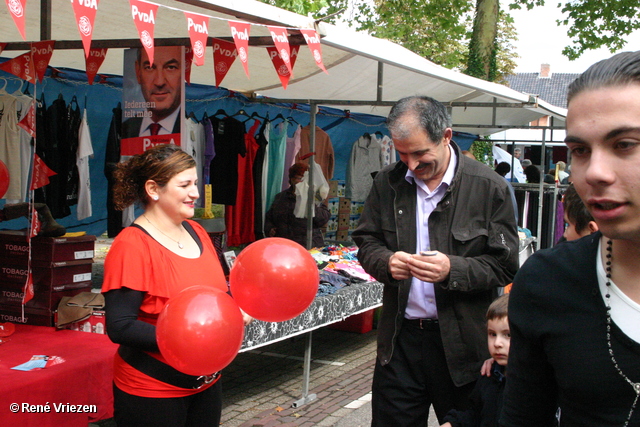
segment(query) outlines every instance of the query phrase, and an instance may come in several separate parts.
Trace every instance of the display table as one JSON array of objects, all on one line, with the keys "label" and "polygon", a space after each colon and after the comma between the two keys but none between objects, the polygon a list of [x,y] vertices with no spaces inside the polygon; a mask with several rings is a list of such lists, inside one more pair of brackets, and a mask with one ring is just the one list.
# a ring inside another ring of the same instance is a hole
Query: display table
[{"label": "display table", "polygon": [[[105,335],[67,330],[57,330],[51,327],[16,325],[16,332],[8,338],[10,340],[0,345],[0,426],[66,427],[79,426],[86,427],[88,423],[113,417],[112,381],[113,377],[113,359],[117,346]],[[58,356],[66,361],[39,370],[21,371],[9,369],[28,361],[34,355]],[[38,412],[28,412],[24,409],[26,405],[43,405],[30,408]],[[11,404],[18,404],[17,412],[12,411]],[[83,412],[69,412],[74,410]]]},{"label": "display table", "polygon": [[350,316],[381,306],[382,302],[382,296],[383,284],[379,282],[366,282],[348,286],[331,295],[317,296],[312,303],[302,314],[291,320],[275,323],[266,322],[255,320],[245,328],[245,336],[240,352],[246,351],[283,340],[287,338],[306,333],[327,325],[341,321]]}]

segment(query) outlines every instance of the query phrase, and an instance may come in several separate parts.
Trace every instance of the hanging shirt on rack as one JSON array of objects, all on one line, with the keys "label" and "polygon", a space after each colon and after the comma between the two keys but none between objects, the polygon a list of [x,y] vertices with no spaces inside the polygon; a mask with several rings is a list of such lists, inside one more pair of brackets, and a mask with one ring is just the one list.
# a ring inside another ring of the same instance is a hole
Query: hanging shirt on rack
[{"label": "hanging shirt on rack", "polygon": [[[331,180],[333,176],[335,159],[333,147],[329,135],[320,128],[316,126],[315,137],[315,160],[321,167],[326,180]],[[309,165],[308,159],[300,160],[300,157],[307,155],[310,151],[310,126],[304,126],[301,131],[301,147],[296,158],[296,162],[301,161]]]},{"label": "hanging shirt on rack", "polygon": [[215,152],[214,137],[213,127],[210,119],[206,116],[203,118],[205,141],[203,157],[204,158],[203,169],[203,184],[211,184],[210,177],[210,165],[215,156]]},{"label": "hanging shirt on rack", "polygon": [[79,131],[79,144],[76,159],[76,164],[79,178],[78,191],[77,219],[82,220],[92,215],[90,174],[89,163],[89,158],[94,156],[90,132],[87,117],[87,112],[85,107],[83,114]]},{"label": "hanging shirt on rack", "polygon": [[[204,193],[204,150],[205,130],[204,125],[198,122],[193,118],[189,117],[185,122],[186,130],[186,136],[182,142],[182,147],[185,152],[189,154],[195,159],[198,179],[198,186],[199,192],[202,196]],[[200,197],[196,202],[196,206],[203,207],[204,197]]]},{"label": "hanging shirt on rack", "polygon": [[238,183],[238,155],[246,155],[246,150],[244,136],[245,133],[244,124],[236,119],[228,117],[221,119],[213,117],[210,118],[213,128],[215,150],[216,154],[211,164],[212,203],[230,205],[235,205]]},{"label": "hanging shirt on rack", "polygon": [[245,136],[246,154],[238,158],[238,188],[236,198],[236,204],[226,206],[225,215],[225,224],[227,235],[227,246],[237,246],[255,241],[254,217],[255,213],[255,197],[254,192],[253,169],[255,157],[259,147],[256,141],[256,132],[261,123],[256,119],[254,123]]},{"label": "hanging shirt on rack", "polygon": [[[33,137],[24,129],[20,127],[19,135],[20,143],[21,173],[21,198],[14,202],[23,202],[27,201],[27,197],[29,190],[29,179],[32,166],[33,155],[32,150],[32,143]],[[20,92],[14,92],[13,94],[16,98],[16,104],[18,111],[18,123],[27,114],[34,100],[29,96],[25,95]]]},{"label": "hanging shirt on rack", "polygon": [[8,188],[3,198],[13,201],[21,200],[22,182],[20,139],[20,128],[17,124],[17,102],[15,97],[6,93],[0,93],[0,160],[2,160],[8,169],[10,179]]},{"label": "hanging shirt on rack", "polygon": [[113,177],[113,173],[117,164],[120,160],[120,143],[122,132],[122,110],[121,105],[119,102],[117,107],[112,110],[113,112],[106,144],[104,174],[107,180],[107,198],[106,202],[107,216],[107,231],[109,239],[117,236],[122,229],[122,211],[115,209],[113,201],[113,186],[115,182]]},{"label": "hanging shirt on rack", "polygon": [[396,163],[396,152],[394,146],[393,141],[390,137],[386,135],[382,136],[379,134],[370,135],[381,145],[382,153],[382,163],[384,167],[392,163]]},{"label": "hanging shirt on rack", "polygon": [[270,130],[270,122],[266,119],[256,135],[256,141],[257,149],[253,165],[254,197],[254,223],[255,241],[265,237],[263,227],[266,211],[264,208],[264,191],[266,187],[263,184],[263,177]]},{"label": "hanging shirt on rack", "polygon": [[65,156],[66,166],[66,182],[64,185],[64,189],[66,196],[66,202],[67,206],[72,206],[78,204],[79,179],[79,175],[76,163],[76,159],[79,146],[79,132],[82,121],[82,114],[75,96],[67,107],[67,129],[64,150],[66,150]]},{"label": "hanging shirt on rack", "polygon": [[267,192],[265,208],[268,211],[276,195],[281,192],[281,185],[284,173],[284,165],[286,150],[286,145],[288,122],[284,121],[277,125],[270,135],[269,140],[268,155]]},{"label": "hanging shirt on rack", "polygon": [[382,154],[382,148],[375,138],[372,138],[369,134],[365,134],[356,141],[352,146],[350,160],[347,169],[345,196],[353,201],[365,201],[371,188],[373,181],[372,172],[378,172],[383,167]]},{"label": "hanging shirt on rack", "polygon": [[286,190],[290,185],[288,177],[288,171],[291,166],[295,163],[295,158],[300,149],[301,143],[300,135],[301,137],[301,126],[297,125],[295,132],[291,138],[287,138],[285,159],[284,166],[284,171],[281,191]]}]

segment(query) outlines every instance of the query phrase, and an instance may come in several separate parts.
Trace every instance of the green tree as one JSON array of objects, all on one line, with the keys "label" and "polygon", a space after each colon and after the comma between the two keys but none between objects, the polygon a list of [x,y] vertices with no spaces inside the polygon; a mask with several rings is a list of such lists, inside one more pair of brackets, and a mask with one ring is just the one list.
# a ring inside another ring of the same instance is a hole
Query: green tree
[{"label": "green tree", "polygon": [[[349,16],[343,18],[347,24],[360,31],[366,31],[374,36],[390,40],[397,43],[435,63],[449,68],[464,71],[469,68],[468,57],[475,4],[473,0],[341,0],[263,0],[261,1],[305,15],[311,13],[315,16],[330,15],[342,9],[349,10]],[[517,56],[510,41],[516,38],[509,15],[505,13],[499,15],[498,31],[491,45],[493,62],[491,80],[501,81],[505,75],[513,73]],[[328,22],[336,22],[339,17],[331,17]],[[485,76],[473,74],[488,80],[489,73]]]},{"label": "green tree", "polygon": [[[556,21],[558,25],[568,26],[567,35],[572,38],[572,45],[563,48],[563,54],[572,60],[576,59],[587,50],[597,49],[601,47],[606,47],[612,52],[619,50],[626,45],[625,37],[640,28],[640,8],[637,0],[609,0],[604,2],[600,0],[566,0],[561,10],[567,17]],[[545,4],[545,0],[512,0],[511,9],[520,9],[523,5],[529,10],[536,6],[541,6]]]}]

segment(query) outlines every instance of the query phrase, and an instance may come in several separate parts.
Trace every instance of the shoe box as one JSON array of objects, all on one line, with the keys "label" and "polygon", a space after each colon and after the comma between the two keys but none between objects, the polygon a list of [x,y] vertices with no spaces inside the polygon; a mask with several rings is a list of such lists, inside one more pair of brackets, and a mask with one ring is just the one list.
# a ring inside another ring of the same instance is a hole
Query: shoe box
[{"label": "shoe box", "polygon": [[81,292],[90,292],[92,287],[92,269],[95,246],[95,236],[88,235],[76,237],[34,237],[31,241],[31,271],[34,289],[34,297],[24,305],[24,316],[22,304],[24,286],[28,277],[29,253],[29,243],[24,231],[0,230],[0,320],[35,325],[54,326],[54,313],[63,296],[73,296]]}]

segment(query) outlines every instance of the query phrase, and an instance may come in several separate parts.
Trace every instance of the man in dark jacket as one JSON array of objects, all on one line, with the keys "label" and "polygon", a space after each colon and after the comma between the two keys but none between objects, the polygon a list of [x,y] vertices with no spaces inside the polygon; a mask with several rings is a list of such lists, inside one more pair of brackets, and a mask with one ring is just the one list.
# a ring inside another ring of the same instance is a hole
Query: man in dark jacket
[{"label": "man in dark jacket", "polygon": [[383,308],[378,327],[378,356],[374,373],[372,409],[374,426],[402,426],[425,425],[431,404],[440,421],[450,409],[464,409],[477,377],[480,364],[489,357],[485,340],[484,317],[488,307],[497,295],[497,288],[510,283],[518,268],[518,239],[514,212],[506,182],[485,165],[465,157],[451,139],[452,133],[446,108],[439,101],[426,97],[411,97],[400,100],[392,109],[388,119],[388,127],[401,161],[380,171],[375,179],[353,238],[359,248],[358,258],[365,270],[384,284]]}]

